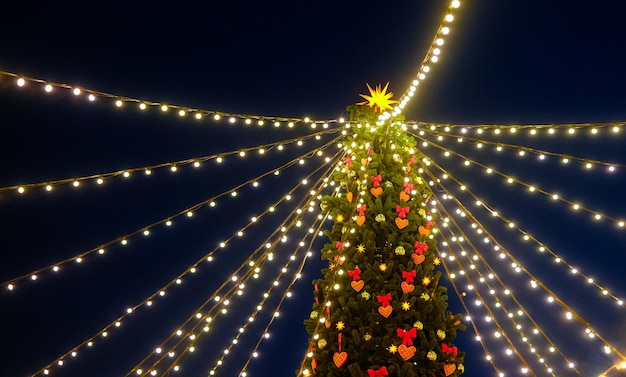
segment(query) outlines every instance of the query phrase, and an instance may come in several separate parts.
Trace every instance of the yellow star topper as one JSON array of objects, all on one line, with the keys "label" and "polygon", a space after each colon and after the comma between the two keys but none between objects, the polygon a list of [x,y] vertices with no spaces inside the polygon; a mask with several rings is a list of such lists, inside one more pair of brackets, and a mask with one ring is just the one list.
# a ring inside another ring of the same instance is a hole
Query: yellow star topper
[{"label": "yellow star topper", "polygon": [[370,93],[370,95],[359,94],[367,101],[358,103],[358,105],[367,105],[374,108],[376,112],[381,113],[386,110],[392,110],[393,108],[391,105],[398,102],[397,100],[390,100],[394,93],[387,91],[389,83],[388,82],[382,90],[381,85],[377,85],[375,90],[371,88],[370,84],[366,84]]}]

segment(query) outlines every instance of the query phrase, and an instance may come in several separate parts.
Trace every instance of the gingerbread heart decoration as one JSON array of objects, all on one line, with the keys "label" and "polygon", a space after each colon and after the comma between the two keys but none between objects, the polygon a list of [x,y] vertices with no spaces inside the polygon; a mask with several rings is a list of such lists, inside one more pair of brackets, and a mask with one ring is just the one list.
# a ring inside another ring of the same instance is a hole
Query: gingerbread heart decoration
[{"label": "gingerbread heart decoration", "polygon": [[405,361],[409,359],[414,356],[416,352],[416,347],[412,346],[407,347],[406,345],[402,344],[398,347],[398,353]]},{"label": "gingerbread heart decoration", "polygon": [[456,365],[454,364],[445,364],[443,368],[446,376],[449,376],[456,371]]},{"label": "gingerbread heart decoration", "polygon": [[383,191],[382,187],[374,187],[370,189],[371,194],[375,196],[377,198]]},{"label": "gingerbread heart decoration", "polygon": [[399,199],[404,202],[407,202],[410,198],[410,197],[406,192],[402,191],[401,191],[399,195]]},{"label": "gingerbread heart decoration", "polygon": [[395,219],[395,222],[398,228],[401,229],[405,228],[408,224],[410,222],[406,219],[403,219],[398,217],[398,218]]},{"label": "gingerbread heart decoration", "polygon": [[393,310],[393,309],[391,305],[383,307],[382,306],[378,308],[378,311],[383,317],[388,318],[391,314]]},{"label": "gingerbread heart decoration", "polygon": [[424,236],[428,236],[430,234],[430,230],[422,226],[421,225],[418,229],[420,235]]},{"label": "gingerbread heart decoration", "polygon": [[413,292],[415,288],[416,287],[412,284],[406,282],[402,282],[401,284],[401,288],[403,292],[403,293],[407,294]]},{"label": "gingerbread heart decoration", "polygon": [[369,160],[366,158],[362,158],[361,161],[362,166],[366,166],[369,165]]},{"label": "gingerbread heart decoration", "polygon": [[352,192],[348,192],[346,195],[347,200],[351,203],[353,200],[354,194]]},{"label": "gingerbread heart decoration", "polygon": [[360,281],[353,281],[351,282],[351,286],[356,292],[360,292],[360,290],[362,290],[364,286],[364,281],[362,280],[358,280]]},{"label": "gingerbread heart decoration", "polygon": [[426,256],[414,253],[413,255],[412,253],[412,259],[415,264],[418,265],[424,262]]},{"label": "gingerbread heart decoration", "polygon": [[364,216],[357,216],[357,220],[356,221],[359,226],[362,226],[364,223],[366,219],[366,217]]},{"label": "gingerbread heart decoration", "polygon": [[337,368],[341,368],[344,365],[348,358],[348,356],[347,352],[335,352],[333,356],[333,360]]}]

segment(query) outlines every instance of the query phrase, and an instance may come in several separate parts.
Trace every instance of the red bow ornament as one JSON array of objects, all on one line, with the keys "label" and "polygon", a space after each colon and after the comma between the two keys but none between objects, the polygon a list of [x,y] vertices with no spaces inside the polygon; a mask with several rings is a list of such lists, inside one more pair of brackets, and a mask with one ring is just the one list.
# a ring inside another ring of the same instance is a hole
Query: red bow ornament
[{"label": "red bow ornament", "polygon": [[390,303],[389,303],[392,299],[391,293],[387,293],[386,295],[378,295],[377,298],[378,303],[382,303],[381,304],[382,307],[386,307],[390,305]]},{"label": "red bow ornament", "polygon": [[416,161],[417,163],[417,160],[415,156],[411,156],[408,161],[408,165],[410,166],[410,165],[415,163]]},{"label": "red bow ornament", "polygon": [[426,225],[425,226],[426,229],[428,229],[435,224],[431,221],[428,221]]},{"label": "red bow ornament", "polygon": [[405,207],[402,207],[398,205],[396,207],[396,212],[398,213],[398,217],[404,219],[405,219],[410,210],[410,208],[409,206]]},{"label": "red bow ornament", "polygon": [[352,158],[350,157],[347,157],[343,158],[343,160],[344,164],[348,167],[351,167],[352,163]]},{"label": "red bow ornament", "polygon": [[399,328],[397,330],[397,336],[402,338],[402,344],[410,346],[413,345],[412,338],[416,338],[417,334],[417,329],[414,327],[410,328],[412,329],[406,330]]},{"label": "red bow ornament", "polygon": [[422,243],[418,241],[417,240],[414,244],[415,252],[416,254],[421,255],[428,250],[428,245]]},{"label": "red bow ornament", "polygon": [[402,277],[407,283],[411,283],[414,282],[414,278],[416,277],[416,271],[414,270],[410,271],[402,271]]},{"label": "red bow ornament", "polygon": [[343,245],[344,244],[340,241],[338,241],[337,240],[336,245],[337,250],[341,250],[341,249]]},{"label": "red bow ornament", "polygon": [[414,185],[410,183],[406,182],[404,182],[404,191],[405,193],[410,194],[414,187]]},{"label": "red bow ornament", "polygon": [[367,206],[366,204],[362,204],[358,206],[357,207],[357,211],[358,211],[360,216],[365,216],[365,211],[367,210]]},{"label": "red bow ornament", "polygon": [[456,357],[458,354],[458,350],[456,346],[453,346],[451,347],[444,343],[443,342],[441,346],[442,348],[442,352],[455,355]]},{"label": "red bow ornament", "polygon": [[370,177],[372,181],[373,185],[373,187],[379,187],[382,180],[382,176],[379,174],[380,175]]},{"label": "red bow ornament", "polygon": [[368,370],[368,376],[371,377],[381,377],[388,376],[388,372],[386,368],[384,366],[377,370],[369,369]]},{"label": "red bow ornament", "polygon": [[360,277],[361,271],[359,267],[357,267],[353,270],[348,270],[347,272],[349,276],[353,278],[354,281],[357,281],[361,279]]}]

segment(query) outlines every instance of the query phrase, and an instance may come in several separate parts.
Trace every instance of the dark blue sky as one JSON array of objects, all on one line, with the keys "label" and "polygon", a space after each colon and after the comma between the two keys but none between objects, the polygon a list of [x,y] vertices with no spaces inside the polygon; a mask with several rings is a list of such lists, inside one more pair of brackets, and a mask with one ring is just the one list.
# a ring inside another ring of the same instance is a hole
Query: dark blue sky
[{"label": "dark blue sky", "polygon": [[[0,70],[136,98],[226,112],[335,120],[366,90],[365,83],[391,82],[390,89],[399,96],[412,80],[446,8],[446,2],[424,1],[389,5],[371,1],[348,4],[332,1],[224,2],[200,5],[192,3],[42,4],[28,1],[2,6]],[[617,1],[576,2],[485,1],[462,3],[441,57],[405,113],[411,120],[460,124],[508,124],[610,122],[623,120],[626,98],[624,5]],[[281,177],[268,177],[258,190],[242,189],[238,199],[224,198],[214,211],[203,206],[192,219],[176,220],[174,228],[156,227],[149,238],[132,241],[125,251],[115,245],[105,257],[87,259],[82,267],[69,266],[57,277],[43,277],[35,283],[23,282],[16,293],[0,293],[0,376],[27,376],[79,343],[171,279],[277,199],[302,176],[313,170],[313,159],[304,167],[293,167]],[[214,154],[309,134],[309,128],[262,128],[186,119],[154,110],[142,114],[131,104],[120,110],[103,99],[92,103],[59,90],[46,94],[34,84],[18,90],[13,79],[0,75],[0,187],[94,174]],[[48,193],[39,188],[21,196],[11,192],[0,192],[0,282],[69,257],[164,218],[283,163],[318,144],[309,143],[300,149],[288,147],[284,155],[227,160],[226,166],[181,167],[177,174],[156,170],[152,177],[113,178],[100,188],[90,181],[77,189],[65,186]],[[462,169],[452,158],[445,167],[553,250],[618,295],[625,294],[623,235],[606,222],[601,222],[518,188],[513,190],[477,170]],[[285,209],[234,244],[220,266],[188,279],[151,310],[135,313],[120,329],[53,375],[122,376],[195,309],[229,274],[227,267],[238,265],[290,211]],[[535,158],[517,159],[463,146],[458,150],[523,180],[617,218],[626,214],[622,193],[624,171],[609,175],[598,169],[588,172],[573,164],[563,168],[556,158],[540,164]],[[593,326],[624,352],[624,311],[576,278],[506,232],[494,220],[484,220],[504,243],[575,306]],[[293,375],[306,346],[303,323],[312,302],[310,280],[320,273],[316,254],[271,331],[273,337],[259,349],[262,356],[251,363],[249,375]],[[604,161],[624,162],[623,137],[611,137],[605,129],[592,139],[585,130],[570,138],[562,131],[551,137],[510,136],[499,141]],[[583,375],[597,374],[610,366],[599,345],[582,339],[580,326],[568,325],[543,304],[528,303],[546,328],[575,346],[567,354],[584,367]],[[198,353],[182,362],[188,375],[205,375],[240,324],[234,318],[216,325],[214,334],[198,345]],[[459,345],[467,351],[466,376],[495,375],[473,340],[473,331],[460,334]],[[243,340],[216,375],[234,376],[250,352]],[[231,311],[245,317],[259,299],[260,291],[251,290]],[[517,374],[515,359],[501,355],[503,346],[495,341],[493,349],[507,375]],[[522,283],[516,288],[522,298],[534,296]],[[445,163],[437,149],[429,147],[434,160]],[[451,306],[460,312],[459,301],[451,296]],[[247,342],[254,343],[259,334],[251,334]]]}]

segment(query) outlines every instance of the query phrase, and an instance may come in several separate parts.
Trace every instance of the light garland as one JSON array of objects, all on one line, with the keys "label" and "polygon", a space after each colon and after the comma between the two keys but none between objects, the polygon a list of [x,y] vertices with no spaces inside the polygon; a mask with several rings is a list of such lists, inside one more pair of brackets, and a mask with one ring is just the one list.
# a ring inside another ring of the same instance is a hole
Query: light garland
[{"label": "light garland", "polygon": [[[606,167],[607,173],[614,173],[618,168],[625,168],[626,164],[607,162],[593,159],[589,159],[561,153],[557,153],[519,145],[491,141],[482,139],[463,136],[462,141],[471,141],[477,149],[481,149],[486,145],[495,145],[497,153],[506,150],[511,150],[516,151],[518,157],[525,157],[526,153],[535,154],[540,161],[545,160],[547,156],[559,157],[565,165],[570,161],[578,161],[584,169],[589,170],[598,165]],[[458,140],[457,135],[430,130],[432,131],[426,131],[436,137],[438,141],[443,141],[445,136],[451,138]],[[424,136],[424,132],[420,131],[420,136]],[[446,152],[450,152],[448,149]]]},{"label": "light garland", "polygon": [[421,81],[425,80],[431,69],[430,64],[435,64],[440,60],[441,49],[445,42],[446,37],[450,32],[450,26],[454,19],[454,11],[460,7],[461,3],[459,0],[452,0],[449,5],[443,18],[424,58],[420,65],[417,73],[414,79],[399,100],[398,104],[391,113],[385,112],[381,115],[381,119],[388,119],[394,116],[401,114],[406,106],[413,97]]},{"label": "light garland", "polygon": [[443,172],[446,177],[442,180],[450,180],[456,183],[461,190],[469,195],[475,202],[479,206],[489,212],[491,216],[496,217],[505,223],[505,226],[509,229],[514,229],[521,233],[523,241],[532,241],[537,245],[539,253],[549,253],[554,259],[555,263],[562,264],[568,268],[572,274],[578,275],[585,280],[587,284],[595,286],[600,292],[602,296],[611,298],[620,306],[624,306],[624,300],[612,293],[605,287],[596,282],[596,280],[585,274],[551,249],[546,245],[531,234],[519,227],[512,221],[503,215],[501,211],[496,210],[483,199],[467,188],[467,185],[463,183],[448,173],[439,165],[433,162],[433,165]]},{"label": "light garland", "polygon": [[[464,240],[474,252],[474,258],[470,258],[464,251],[460,253],[466,259],[470,266],[469,270],[477,274],[480,282],[486,285],[495,303],[494,306],[502,310],[520,336],[520,340],[528,346],[530,352],[534,354],[539,362],[545,365],[547,372],[552,373],[552,368],[545,363],[545,359],[540,355],[528,340],[520,325],[515,320],[512,311],[508,310],[502,301],[495,292],[496,292],[489,282],[490,279],[485,279],[483,274],[476,267],[475,261],[480,259],[489,276],[494,276],[496,280],[500,283],[505,290],[505,295],[513,300],[517,307],[518,313],[522,313],[533,325],[535,329],[539,329],[541,333],[551,349],[559,350],[560,355],[563,357],[568,366],[573,362],[566,357],[542,329],[523,306],[517,298],[500,278],[490,265],[485,259],[463,230],[457,223],[453,221],[454,227],[460,231]],[[460,270],[464,271],[466,270],[454,252],[450,248],[450,253]],[[452,230],[448,226],[448,230],[459,247],[463,249],[462,243],[458,241],[458,237],[454,237]],[[468,287],[473,287],[468,289],[478,291],[473,282],[468,280]],[[442,234],[443,246],[448,246],[448,241]],[[449,212],[440,204],[441,210],[450,217]],[[481,297],[481,303],[487,304]],[[462,275],[468,275],[465,271]]]},{"label": "light garland", "polygon": [[[111,329],[117,328],[126,317],[134,313],[141,307],[152,307],[154,298],[164,297],[168,289],[173,286],[178,286],[186,275],[191,274],[195,274],[202,263],[209,262],[213,262],[215,253],[220,250],[225,248],[231,240],[235,238],[237,234],[244,231],[256,223],[261,218],[269,213],[273,213],[276,207],[284,201],[288,201],[292,194],[303,185],[302,181],[294,187],[285,195],[252,220],[229,238],[223,241],[208,253],[203,256],[172,280],[136,305],[127,308],[123,314],[115,319],[96,333],[42,368],[30,375],[30,377],[35,377],[41,375],[49,375],[50,371],[53,367],[57,367],[65,365],[64,360],[77,357],[78,353],[82,348],[87,347],[91,348],[99,337],[106,337]],[[313,196],[317,195],[317,191],[313,190],[309,193]],[[249,257],[242,265],[250,262]],[[311,174],[311,175],[320,170],[323,165]]]},{"label": "light garland", "polygon": [[82,187],[82,184],[93,180],[97,186],[102,186],[108,180],[115,177],[122,177],[126,179],[130,178],[133,173],[142,172],[147,176],[151,176],[157,169],[162,169],[166,168],[172,173],[176,173],[181,167],[190,165],[196,168],[200,168],[202,163],[207,161],[214,160],[219,164],[223,164],[225,157],[237,155],[242,158],[249,156],[248,152],[255,151],[261,155],[274,150],[282,152],[285,146],[291,144],[296,143],[301,147],[304,141],[314,138],[319,141],[322,136],[338,132],[340,130],[333,129],[316,132],[308,135],[256,146],[204,156],[140,167],[131,168],[104,173],[93,174],[86,176],[75,177],[32,183],[11,185],[11,186],[0,187],[0,192],[13,191],[19,194],[25,194],[31,189],[42,188],[49,193],[60,186],[70,184],[74,188]]},{"label": "light garland", "polygon": [[134,104],[139,110],[144,111],[154,109],[162,113],[173,111],[181,118],[193,117],[197,122],[208,118],[215,122],[225,119],[230,124],[242,123],[247,126],[254,124],[261,127],[268,125],[279,127],[286,125],[291,128],[298,124],[308,124],[312,128],[322,127],[327,128],[332,124],[341,123],[341,119],[333,120],[314,120],[308,117],[299,118],[295,117],[274,116],[234,113],[203,109],[129,97],[74,85],[52,82],[5,71],[0,71],[0,76],[13,77],[18,88],[23,88],[29,84],[34,84],[47,94],[60,90],[77,97],[84,97],[91,103],[102,97],[118,109]]},{"label": "light garland", "polygon": [[[193,352],[195,344],[200,337],[208,332],[208,328],[204,324],[209,322],[214,323],[220,313],[225,314],[224,309],[220,310],[220,303],[225,305],[237,295],[243,294],[243,288],[251,278],[258,279],[264,262],[268,260],[272,261],[273,252],[276,247],[284,238],[286,234],[292,227],[296,226],[305,211],[297,210],[285,219],[272,233],[265,241],[261,243],[245,262],[231,275],[237,277],[243,268],[249,269],[241,278],[236,279],[237,283],[225,294],[218,294],[221,288],[230,283],[232,279],[227,279],[218,290],[213,292],[209,298],[182,324],[166,339],[153,349],[161,351],[150,353],[125,376],[137,375],[141,376],[156,373],[156,366],[164,360],[166,356],[177,355],[171,363],[169,368],[161,373],[166,374],[177,367],[180,359],[188,352]],[[162,354],[151,366],[144,369],[142,366],[152,354]],[[302,207],[306,208],[316,196],[312,195],[308,198],[303,198],[296,208]],[[166,343],[174,337],[180,339],[166,352],[162,351]],[[182,343],[183,339],[192,339],[182,352],[176,353],[175,349]],[[185,326],[194,319],[196,317],[196,324],[189,330],[181,331]],[[319,191],[324,184],[323,177],[327,175],[328,171],[316,183]],[[204,315],[200,314],[205,310],[205,306],[214,301],[214,306],[205,311]],[[285,268],[297,257],[293,254],[286,264]],[[257,259],[253,259],[260,251],[263,251]],[[278,278],[274,280],[273,287],[277,284]],[[272,237],[276,238],[270,243]],[[198,330],[199,326],[204,328]]]},{"label": "light garland", "polygon": [[[135,236],[142,234],[146,236],[150,235],[150,231],[158,225],[164,224],[169,227],[176,218],[184,216],[188,217],[192,217],[195,211],[205,206],[214,207],[217,199],[229,195],[236,194],[239,189],[248,185],[255,186],[260,179],[272,175],[278,175],[279,172],[290,167],[298,164],[305,159],[315,157],[313,156],[323,157],[323,153],[320,153],[338,140],[341,135],[318,148],[295,158],[277,168],[274,168],[227,191],[221,193],[162,219],[147,225],[143,226],[132,232],[109,241],[83,252],[55,263],[16,277],[0,283],[0,289],[5,288],[10,291],[15,291],[18,282],[28,279],[34,282],[38,280],[41,273],[48,272],[58,273],[62,266],[73,262],[77,264],[81,264],[87,256],[96,253],[103,255],[108,247],[117,244],[124,246],[128,246],[128,240]],[[331,160],[328,156],[326,162]]]},{"label": "light garland", "polygon": [[481,124],[471,125],[465,124],[461,125],[455,124],[447,124],[413,121],[408,121],[405,123],[415,130],[420,129],[440,130],[442,129],[446,132],[450,132],[453,130],[457,130],[464,135],[471,131],[477,132],[475,134],[482,135],[485,131],[490,131],[492,135],[498,136],[519,134],[520,130],[528,131],[528,134],[532,136],[537,135],[539,131],[545,131],[550,135],[556,135],[558,130],[562,130],[571,135],[577,134],[577,130],[588,129],[591,136],[599,135],[601,130],[608,130],[609,134],[616,135],[620,134],[626,122],[587,123],[542,124],[519,124],[513,125]]},{"label": "light garland", "polygon": [[626,227],[626,221],[608,215],[596,210],[594,210],[574,201],[563,198],[559,194],[550,192],[531,184],[525,182],[507,174],[476,161],[462,154],[446,148],[436,143],[426,141],[419,136],[415,136],[419,138],[431,145],[441,150],[448,155],[454,155],[463,160],[462,166],[469,167],[473,165],[483,168],[488,175],[495,174],[504,178],[507,184],[516,184],[524,187],[530,192],[536,192],[548,197],[555,201],[563,202],[569,205],[574,211],[583,211],[592,215],[592,220],[596,221],[603,220],[607,220],[615,224],[618,228],[622,229]]},{"label": "light garland", "polygon": [[[522,363],[522,368],[530,369],[528,363],[523,357],[511,338],[498,321],[494,312],[481,293],[476,288],[471,290],[477,295],[478,299],[482,304],[491,319],[489,322],[493,324],[497,329],[497,334],[502,334],[503,339],[507,342],[510,347],[506,352],[509,356],[515,353]],[[527,338],[512,316],[506,315],[505,317],[509,320],[516,329],[519,336],[520,342],[526,344],[530,352],[536,357],[538,361],[546,367],[546,371],[555,376],[552,372],[551,367],[545,363],[545,361],[528,340],[524,341]],[[476,285],[465,271],[462,264],[451,249],[449,249],[451,256],[450,260],[455,262],[457,267],[468,282],[468,286],[474,287]],[[495,303],[494,306],[502,311],[506,314],[510,313],[495,293],[492,297]],[[445,247],[448,243],[446,237],[442,234],[441,236]],[[443,263],[446,263],[446,253],[441,253]],[[474,270],[480,277],[483,277],[478,270]],[[472,246],[478,255],[479,252]],[[451,229],[448,229],[452,235]],[[489,283],[486,284],[490,288]],[[457,242],[461,248],[460,243]]]},{"label": "light garland", "polygon": [[[542,288],[547,293],[551,300],[563,308],[565,312],[569,313],[568,319],[573,319],[580,323],[598,339],[603,343],[605,347],[618,355],[624,359],[626,359],[617,348],[612,345],[593,328],[588,321],[587,321],[561,299],[551,290],[531,273],[513,256],[500,244],[495,239],[488,231],[467,209],[459,200],[450,195],[449,196],[480,229],[480,230],[487,235],[485,239],[494,244],[494,248],[497,250],[502,250],[502,253],[508,257],[513,262],[516,273],[522,272],[529,276],[531,280],[535,282],[533,288],[538,287]],[[448,193],[450,192],[440,183],[438,185]],[[432,176],[432,172],[428,174]]]}]

